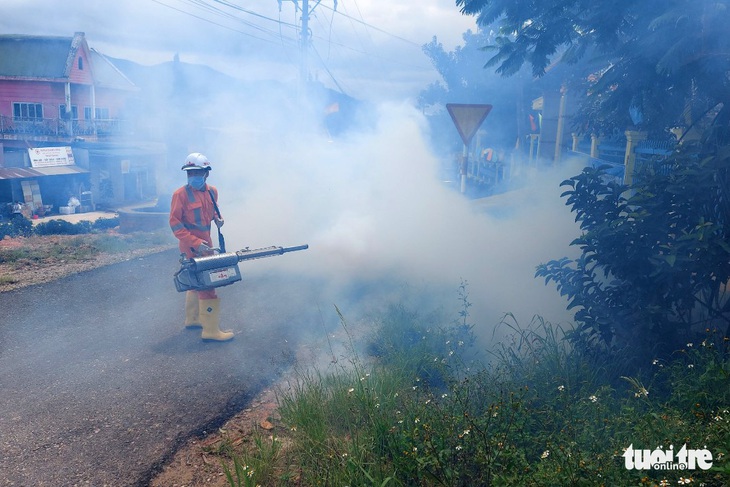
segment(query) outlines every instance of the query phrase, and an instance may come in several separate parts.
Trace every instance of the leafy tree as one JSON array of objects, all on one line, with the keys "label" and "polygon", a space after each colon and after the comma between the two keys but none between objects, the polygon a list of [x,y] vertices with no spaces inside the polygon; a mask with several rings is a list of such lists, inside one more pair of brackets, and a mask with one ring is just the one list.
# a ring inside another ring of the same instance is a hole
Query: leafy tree
[{"label": "leafy tree", "polygon": [[543,76],[553,64],[563,62],[574,66],[574,70],[563,74],[567,80],[588,94],[580,110],[582,116],[577,120],[584,131],[608,132],[616,128],[622,131],[631,124],[649,132],[679,125],[689,126],[701,114],[721,103],[726,111],[730,105],[730,37],[725,33],[730,20],[730,2],[726,0],[707,0],[692,2],[684,0],[616,0],[612,1],[578,0],[457,0],[463,14],[476,15],[478,25],[500,24],[499,33],[491,47],[495,52],[486,64],[505,76],[517,73],[524,64],[530,64],[534,76]]},{"label": "leafy tree", "polygon": [[646,361],[647,356],[663,356],[681,348],[699,331],[718,328],[726,337],[730,331],[730,298],[727,287],[730,282],[730,146],[706,142],[685,143],[676,154],[661,165],[648,165],[639,173],[636,184],[629,187],[606,177],[603,168],[585,168],[581,174],[562,182],[569,189],[564,193],[584,233],[571,243],[581,249],[581,256],[575,260],[564,258],[539,265],[536,274],[556,283],[561,294],[570,297],[569,308],[576,308],[575,317],[580,326],[571,338],[578,343],[607,346],[614,350],[629,349],[633,357]]},{"label": "leafy tree", "polygon": [[730,38],[725,32],[730,20],[730,0],[661,0],[600,2],[588,0],[456,0],[463,13],[477,16],[478,25],[500,25],[486,65],[507,77],[529,64],[535,77],[549,75],[569,84],[573,93],[586,93],[574,122],[584,132],[604,133],[633,126],[656,136],[675,126],[701,133],[697,121],[713,120],[712,129],[700,140],[683,140],[676,152],[662,165],[645,167],[630,187],[608,179],[602,169],[587,168],[579,175],[564,182],[567,200],[583,232],[572,244],[582,250],[579,259],[557,259],[537,267],[537,275],[557,284],[559,291],[568,297],[579,327],[572,339],[596,351],[596,346],[629,350],[634,359],[645,359],[647,354],[666,354],[679,347],[698,329],[720,327],[727,338],[730,312],[726,291],[730,278],[730,207],[728,203],[730,154]]},{"label": "leafy tree", "polygon": [[459,151],[461,142],[450,118],[443,108],[447,103],[485,103],[492,104],[493,108],[484,126],[489,132],[490,144],[501,146],[512,146],[518,134],[518,122],[527,116],[519,117],[517,101],[520,95],[520,86],[513,83],[505,83],[499,75],[484,69],[484,47],[494,41],[494,32],[487,29],[479,29],[476,33],[468,29],[462,36],[464,42],[463,46],[458,46],[452,51],[446,51],[436,36],[428,43],[422,47],[442,79],[432,83],[420,93],[418,102],[421,109],[429,113],[437,146],[447,146]]}]

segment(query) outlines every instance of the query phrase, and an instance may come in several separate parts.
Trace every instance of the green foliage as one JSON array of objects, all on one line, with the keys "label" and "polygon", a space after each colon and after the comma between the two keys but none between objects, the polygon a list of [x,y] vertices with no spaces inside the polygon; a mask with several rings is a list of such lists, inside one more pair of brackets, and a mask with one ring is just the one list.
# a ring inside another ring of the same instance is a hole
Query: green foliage
[{"label": "green foliage", "polygon": [[[461,361],[462,353],[442,357],[444,383],[434,385],[420,379],[417,369],[406,369],[392,364],[422,364],[420,358],[386,357],[389,353],[433,356],[444,352],[417,347],[388,348],[368,367],[354,357],[351,367],[326,374],[314,371],[301,372],[295,386],[279,394],[280,414],[293,442],[285,465],[296,466],[295,482],[272,482],[266,485],[346,485],[449,486],[482,485],[498,486],[547,485],[587,486],[602,485],[677,485],[690,477],[694,485],[724,486],[730,440],[730,418],[727,383],[730,364],[729,342],[710,330],[706,340],[665,361],[654,360],[653,370],[645,378],[629,376],[615,386],[607,382],[608,373],[564,341],[562,330],[538,318],[524,329],[509,315],[503,324],[511,333],[493,352],[493,360],[486,366]],[[713,454],[714,469],[688,471],[626,470],[622,453],[628,447],[653,450],[661,445],[684,445],[688,448],[708,448]],[[395,327],[417,325],[417,316],[398,307],[396,313],[389,311],[383,319]]]},{"label": "green foliage", "polygon": [[565,258],[538,265],[536,275],[556,283],[560,293],[569,297],[569,307],[576,309],[575,319],[581,325],[573,340],[631,348],[636,358],[655,353],[665,356],[688,341],[693,341],[693,334],[705,328],[718,327],[726,331],[730,322],[730,301],[725,293],[730,274],[730,147],[722,146],[708,153],[699,144],[686,144],[659,168],[649,166],[640,172],[634,185],[628,187],[605,178],[604,168],[586,168],[581,174],[561,183],[569,189],[564,194],[584,233],[570,244],[580,247],[581,255],[576,261]]},{"label": "green foliage", "polygon": [[12,237],[29,237],[33,232],[33,227],[31,221],[21,216],[22,217],[15,217],[8,222],[0,223],[0,239],[1,239],[7,236]]},{"label": "green foliage", "polygon": [[[460,138],[449,115],[443,108],[447,103],[490,103],[494,105],[486,123],[490,128],[490,139],[492,144],[502,140],[509,141],[510,147],[518,130],[516,126],[515,108],[521,87],[515,83],[504,83],[497,74],[484,69],[484,48],[494,40],[489,30],[481,30],[477,32],[468,31],[463,34],[463,46],[456,46],[453,51],[446,51],[435,36],[430,43],[423,46],[424,52],[440,75],[441,79],[432,83],[419,93],[418,104],[421,109],[429,113],[428,119],[432,127],[431,133],[435,147],[442,149],[447,146],[459,151],[463,143]],[[431,111],[430,106],[441,108]]]},{"label": "green foliage", "polygon": [[116,227],[119,223],[118,218],[108,219],[98,218],[95,222],[85,221],[81,221],[77,223],[73,223],[60,219],[52,219],[46,222],[39,223],[34,229],[34,233],[38,235],[72,235],[87,234],[96,231],[102,231]]},{"label": "green foliage", "polygon": [[611,2],[597,2],[589,0],[543,0],[538,2],[521,0],[456,0],[463,14],[477,15],[477,24],[485,28],[496,22],[500,32],[492,45],[494,54],[486,64],[505,76],[517,73],[524,64],[530,65],[534,76],[542,76],[554,62],[577,66],[560,70],[561,81],[570,81],[575,92],[589,94],[582,108],[579,125],[584,132],[608,133],[634,125],[649,131],[687,124],[687,119],[696,120],[697,115],[721,103],[728,108],[730,79],[727,75],[730,64],[730,40],[725,33],[730,14],[726,1],[698,2],[616,0]]},{"label": "green foliage", "polygon": [[274,468],[281,454],[282,444],[274,435],[267,439],[257,432],[252,438],[253,446],[250,452],[245,452],[241,455],[233,454],[233,447],[227,442],[222,448],[231,453],[230,458],[233,465],[232,469],[226,461],[222,462],[224,473],[229,484],[233,487],[254,487],[262,485],[273,485],[276,481],[276,473]]}]

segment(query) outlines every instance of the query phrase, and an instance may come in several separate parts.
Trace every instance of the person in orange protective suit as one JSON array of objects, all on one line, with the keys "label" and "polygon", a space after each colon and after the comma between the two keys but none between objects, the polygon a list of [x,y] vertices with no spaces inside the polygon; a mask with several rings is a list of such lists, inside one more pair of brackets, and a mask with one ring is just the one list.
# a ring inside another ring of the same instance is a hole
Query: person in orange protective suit
[{"label": "person in orange protective suit", "polygon": [[[217,214],[215,202],[218,198],[218,193],[216,188],[207,184],[206,181],[212,168],[207,157],[200,153],[190,153],[181,169],[187,173],[187,184],[173,192],[169,221],[172,232],[179,241],[179,250],[189,258],[196,256],[213,254],[213,248],[211,236],[211,222],[215,222],[219,229],[225,221]],[[185,312],[186,316],[185,323],[186,328],[202,328],[201,338],[205,341],[226,341],[232,339],[234,335],[231,331],[222,331],[219,326],[220,300],[217,296],[215,288],[186,292]]]}]

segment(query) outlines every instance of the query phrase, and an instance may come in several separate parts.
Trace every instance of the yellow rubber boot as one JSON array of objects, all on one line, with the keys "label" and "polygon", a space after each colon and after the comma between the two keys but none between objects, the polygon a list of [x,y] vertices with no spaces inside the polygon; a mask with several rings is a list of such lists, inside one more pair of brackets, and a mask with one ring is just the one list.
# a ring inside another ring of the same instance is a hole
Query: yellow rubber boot
[{"label": "yellow rubber boot", "polygon": [[193,291],[186,291],[185,310],[185,328],[189,329],[202,327],[199,316],[199,302],[197,293]]},{"label": "yellow rubber boot", "polygon": [[199,299],[200,321],[203,327],[201,336],[204,341],[224,341],[231,340],[234,336],[233,332],[220,330],[219,323],[220,301],[219,297],[214,299]]}]

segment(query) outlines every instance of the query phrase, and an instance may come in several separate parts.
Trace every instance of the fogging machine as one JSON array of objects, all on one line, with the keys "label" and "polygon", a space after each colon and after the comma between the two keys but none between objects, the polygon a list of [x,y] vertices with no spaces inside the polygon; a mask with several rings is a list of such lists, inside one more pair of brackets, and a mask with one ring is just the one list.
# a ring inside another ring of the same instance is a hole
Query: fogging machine
[{"label": "fogging machine", "polygon": [[309,249],[307,244],[293,247],[278,247],[274,246],[257,249],[246,248],[235,252],[222,253],[206,256],[187,258],[183,255],[180,260],[181,268],[174,274],[174,283],[178,292],[184,292],[190,290],[195,291],[226,286],[242,280],[238,263],[243,261],[277,256],[285,253]]}]

